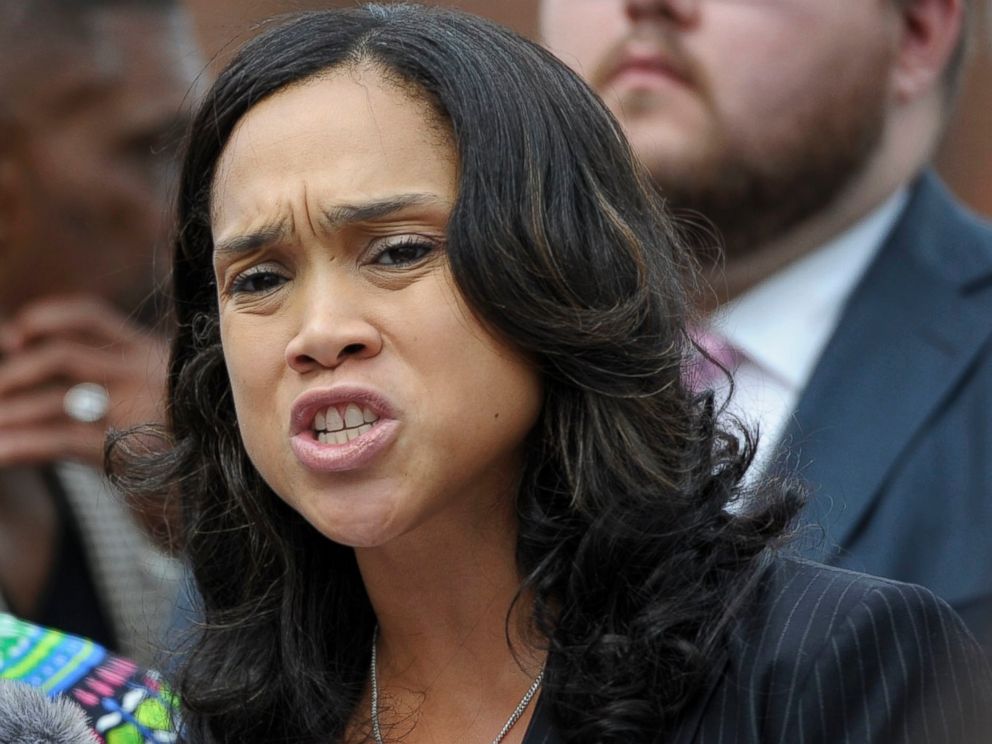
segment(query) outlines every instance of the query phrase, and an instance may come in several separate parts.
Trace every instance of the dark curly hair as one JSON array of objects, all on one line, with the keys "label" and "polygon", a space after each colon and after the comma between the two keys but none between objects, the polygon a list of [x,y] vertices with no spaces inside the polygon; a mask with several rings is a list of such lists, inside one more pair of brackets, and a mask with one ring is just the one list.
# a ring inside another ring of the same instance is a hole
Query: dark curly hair
[{"label": "dark curly hair", "polygon": [[268,488],[254,468],[239,438],[219,336],[209,208],[214,170],[234,127],[249,109],[275,92],[338,67],[369,66],[428,103],[448,123],[458,156],[459,192],[448,226],[447,251],[456,285],[480,320],[536,361],[544,382],[544,407],[528,444],[517,502],[520,587],[534,600],[534,628],[548,647],[543,697],[567,742],[646,742],[661,736],[697,689],[771,545],[781,536],[800,505],[797,494],[765,484],[734,509],[753,448],[748,434],[723,430],[711,395],[693,393],[683,381],[692,345],[686,330],[693,267],[655,193],[643,177],[618,125],[590,88],[545,50],[488,21],[458,13],[409,5],[373,6],[305,14],[250,41],[219,78],[194,119],[180,187],[174,270],[175,311],[179,326],[170,367],[170,452],[139,462],[134,452],[119,479],[125,489],[167,490],[182,497],[185,546],[202,599],[203,623],[178,682],[189,742],[323,742],[340,739],[365,687],[374,617],[351,550],[322,537]]}]

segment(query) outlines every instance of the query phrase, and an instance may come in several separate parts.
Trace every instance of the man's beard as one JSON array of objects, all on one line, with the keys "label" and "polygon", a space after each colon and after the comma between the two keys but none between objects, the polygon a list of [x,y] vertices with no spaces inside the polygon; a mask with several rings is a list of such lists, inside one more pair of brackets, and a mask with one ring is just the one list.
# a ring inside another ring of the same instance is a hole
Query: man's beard
[{"label": "man's beard", "polygon": [[697,215],[716,226],[728,258],[739,260],[784,236],[818,212],[829,207],[864,170],[878,146],[885,128],[886,83],[882,72],[828,91],[811,91],[810,98],[791,112],[788,128],[764,137],[758,146],[746,147],[733,140],[735,133],[722,131],[708,145],[706,158],[667,166],[662,162],[648,163],[653,179],[670,206],[698,221]]}]

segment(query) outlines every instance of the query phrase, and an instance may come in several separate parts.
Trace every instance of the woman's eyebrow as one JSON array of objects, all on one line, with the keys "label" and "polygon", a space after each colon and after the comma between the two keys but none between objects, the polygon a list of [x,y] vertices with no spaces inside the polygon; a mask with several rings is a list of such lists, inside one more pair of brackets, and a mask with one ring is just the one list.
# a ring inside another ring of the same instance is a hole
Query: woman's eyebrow
[{"label": "woman's eyebrow", "polygon": [[288,232],[286,224],[282,223],[267,225],[247,234],[237,236],[217,242],[214,247],[214,256],[235,256],[253,251],[265,246],[270,245],[284,239]]},{"label": "woman's eyebrow", "polygon": [[408,193],[356,204],[342,204],[324,210],[324,227],[330,229],[338,229],[349,224],[373,221],[386,217],[409,207],[431,205],[442,205],[442,201],[435,193]]},{"label": "woman's eyebrow", "polygon": [[[415,192],[354,204],[341,204],[325,209],[323,215],[322,226],[327,230],[339,229],[350,224],[373,221],[415,206],[441,205],[445,202],[437,195],[429,192]],[[292,229],[284,221],[274,224],[266,225],[249,233],[232,237],[215,243],[214,256],[233,256],[250,252],[285,239]]]}]

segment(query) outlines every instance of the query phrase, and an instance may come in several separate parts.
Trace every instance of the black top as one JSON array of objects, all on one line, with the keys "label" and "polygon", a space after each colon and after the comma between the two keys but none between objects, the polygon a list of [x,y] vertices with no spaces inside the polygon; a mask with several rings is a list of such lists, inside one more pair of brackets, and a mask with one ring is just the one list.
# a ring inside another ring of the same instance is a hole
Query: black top
[{"label": "black top", "polygon": [[[728,639],[727,653],[667,735],[658,739],[657,732],[646,732],[640,741],[670,744],[725,744],[771,742],[786,744],[892,744],[952,744],[992,741],[992,674],[980,649],[955,612],[926,589],[801,561],[780,558],[771,562],[751,609],[743,615]],[[549,704],[539,699],[523,744],[564,744],[555,727]]]}]

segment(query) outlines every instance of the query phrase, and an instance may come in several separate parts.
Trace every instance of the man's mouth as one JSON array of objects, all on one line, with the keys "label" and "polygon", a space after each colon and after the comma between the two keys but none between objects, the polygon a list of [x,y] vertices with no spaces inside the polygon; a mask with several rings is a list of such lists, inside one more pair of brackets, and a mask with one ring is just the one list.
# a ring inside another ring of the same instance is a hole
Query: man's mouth
[{"label": "man's mouth", "polygon": [[613,69],[610,79],[614,81],[628,75],[642,75],[662,77],[672,80],[683,85],[687,85],[687,79],[683,72],[664,58],[656,56],[637,55],[625,58]]},{"label": "man's mouth", "polygon": [[675,40],[640,35],[626,38],[609,50],[592,76],[593,87],[600,90],[612,84],[628,82],[651,84],[652,80],[659,81],[664,79],[692,89],[697,81],[694,68],[689,57],[678,49]]}]

